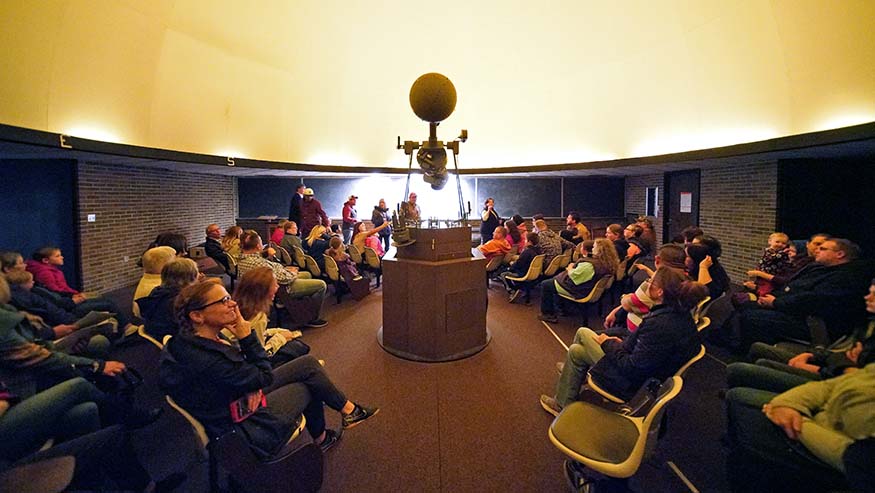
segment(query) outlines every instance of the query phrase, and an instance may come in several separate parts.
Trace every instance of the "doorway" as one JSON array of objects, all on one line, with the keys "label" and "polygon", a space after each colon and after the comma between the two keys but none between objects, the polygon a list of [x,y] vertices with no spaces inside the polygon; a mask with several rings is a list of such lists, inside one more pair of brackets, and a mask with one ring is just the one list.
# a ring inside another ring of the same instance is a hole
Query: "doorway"
[{"label": "doorway", "polygon": [[677,236],[688,226],[698,225],[699,219],[700,177],[700,169],[667,173],[664,180],[665,188],[665,207],[663,234],[663,243],[667,243]]}]

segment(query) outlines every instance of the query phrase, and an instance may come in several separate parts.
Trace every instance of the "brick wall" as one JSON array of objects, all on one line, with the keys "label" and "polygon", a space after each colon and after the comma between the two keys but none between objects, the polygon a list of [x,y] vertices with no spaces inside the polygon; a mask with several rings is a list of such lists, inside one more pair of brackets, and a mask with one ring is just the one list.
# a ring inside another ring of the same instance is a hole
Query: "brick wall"
[{"label": "brick wall", "polygon": [[[79,162],[78,167],[78,218],[83,286],[85,290],[103,292],[132,285],[138,281],[142,271],[136,264],[137,259],[159,232],[172,231],[186,235],[190,246],[204,241],[206,224],[215,222],[224,229],[234,224],[238,209],[236,182],[234,177],[179,172],[148,168],[126,167]],[[87,214],[96,214],[96,222],[87,222]]]},{"label": "brick wall", "polygon": [[661,244],[663,236],[663,218],[662,218],[664,207],[664,174],[651,174],[653,175],[630,176],[625,178],[625,214],[638,216],[645,214],[646,198],[646,188],[651,187],[659,187],[658,202],[658,211],[661,217],[651,217],[654,227],[657,243],[657,247]]},{"label": "brick wall", "polygon": [[746,271],[755,267],[760,258],[768,237],[776,229],[777,183],[777,162],[747,165],[730,165],[701,169],[700,227],[708,234],[720,240],[723,248],[722,262],[733,282],[740,283],[747,279]]}]

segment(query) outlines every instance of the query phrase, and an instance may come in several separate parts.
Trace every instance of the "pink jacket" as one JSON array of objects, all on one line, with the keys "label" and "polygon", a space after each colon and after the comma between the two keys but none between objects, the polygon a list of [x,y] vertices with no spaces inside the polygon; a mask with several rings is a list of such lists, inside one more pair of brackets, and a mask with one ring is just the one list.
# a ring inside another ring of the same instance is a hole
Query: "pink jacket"
[{"label": "pink jacket", "polygon": [[67,283],[63,272],[56,266],[32,260],[26,260],[26,268],[34,277],[34,281],[39,284],[52,291],[69,294],[78,294],[79,292],[70,287]]}]

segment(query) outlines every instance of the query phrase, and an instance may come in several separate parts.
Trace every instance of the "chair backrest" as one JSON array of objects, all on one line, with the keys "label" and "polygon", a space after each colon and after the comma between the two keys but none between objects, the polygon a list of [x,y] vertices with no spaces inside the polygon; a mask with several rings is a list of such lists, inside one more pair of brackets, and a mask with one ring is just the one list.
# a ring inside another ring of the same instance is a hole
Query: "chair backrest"
[{"label": "chair backrest", "polygon": [[579,249],[578,248],[574,248],[573,251],[571,260],[576,263],[580,258],[580,256],[581,254]]},{"label": "chair backrest", "polygon": [[621,281],[626,278],[626,274],[628,263],[628,259],[625,259],[619,263],[617,268],[616,277],[616,281]]},{"label": "chair backrest", "polygon": [[562,255],[558,255],[552,259],[550,263],[546,266],[544,270],[543,275],[547,277],[551,277],[557,274],[561,267],[561,263],[563,260]]},{"label": "chair backrest", "polygon": [[491,258],[488,262],[486,266],[486,272],[492,272],[496,270],[503,264],[504,260],[504,256],[496,256]]},{"label": "chair backrest", "polygon": [[349,254],[351,259],[356,265],[360,265],[364,262],[363,255],[357,246],[353,244],[349,244],[347,248]]},{"label": "chair backrest", "polygon": [[321,277],[321,270],[316,261],[313,257],[309,255],[305,255],[304,258],[305,262],[306,270],[310,272],[315,279]]},{"label": "chair backrest", "polygon": [[711,321],[709,317],[704,317],[703,315],[696,323],[696,327],[698,332],[702,331],[706,328],[710,326]]},{"label": "chair backrest", "polygon": [[559,267],[563,269],[567,267],[571,262],[571,255],[569,254],[563,254],[561,257],[560,265]]},{"label": "chair backrest", "polygon": [[[206,433],[204,426],[186,410],[179,405],[167,394],[165,398],[169,405],[182,415],[190,424],[196,436],[199,440],[203,448],[203,451],[206,452],[206,448],[209,443],[209,439]],[[167,339],[165,338],[165,344]]]},{"label": "chair backrest", "polygon": [[371,269],[380,269],[381,265],[381,260],[379,256],[374,249],[365,246],[363,254],[365,262]]},{"label": "chair backrest", "polygon": [[542,271],[545,258],[544,253],[534,256],[525,277],[525,281],[533,281],[537,280],[540,276]]},{"label": "chair backrest", "polygon": [[824,319],[816,316],[806,316],[806,325],[808,326],[811,336],[811,344],[817,346],[829,346],[832,342]]},{"label": "chair backrest", "polygon": [[691,366],[705,356],[706,350],[705,345],[700,345],[700,350],[688,361],[675,372],[675,376],[683,376],[684,372]]},{"label": "chair backrest", "polygon": [[707,296],[703,299],[691,310],[694,321],[697,323],[699,322],[703,315],[703,310],[710,300],[710,296]]},{"label": "chair backrest", "polygon": [[160,342],[154,338],[145,331],[145,326],[140,324],[137,328],[137,332],[140,336],[153,344],[160,349],[163,349],[164,345],[162,342]]},{"label": "chair backrest", "polygon": [[283,247],[277,244],[272,243],[271,245],[277,252],[276,256],[280,261],[284,265],[292,265],[293,261],[292,257],[288,251]]},{"label": "chair backrest", "polygon": [[734,311],[731,299],[731,294],[724,293],[703,306],[701,316],[710,318],[711,331],[720,331],[732,315]]},{"label": "chair backrest", "polygon": [[227,274],[233,278],[237,276],[237,271],[238,259],[230,254],[227,254],[228,263],[229,267],[228,266]]},{"label": "chair backrest", "polygon": [[337,264],[334,258],[327,254],[324,255],[325,265],[325,270],[326,274],[330,280],[334,282],[338,282],[340,278],[339,269]]},{"label": "chair backrest", "polygon": [[293,249],[292,253],[294,262],[299,268],[306,268],[305,253],[301,247],[293,245]]}]

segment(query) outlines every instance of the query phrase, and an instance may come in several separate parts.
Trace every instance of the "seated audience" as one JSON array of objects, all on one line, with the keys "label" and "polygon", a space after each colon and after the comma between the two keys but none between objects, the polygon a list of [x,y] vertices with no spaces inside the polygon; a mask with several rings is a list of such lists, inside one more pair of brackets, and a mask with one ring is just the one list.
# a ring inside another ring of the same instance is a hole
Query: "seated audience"
[{"label": "seated audience", "polygon": [[578,329],[573,343],[569,348],[564,365],[560,365],[561,371],[554,396],[542,395],[540,401],[543,409],[557,416],[563,407],[576,400],[587,371],[602,389],[622,399],[628,399],[650,378],[665,379],[674,374],[700,350],[700,338],[689,310],[707,295],[707,290],[696,282],[685,280],[684,276],[673,269],[662,268],[657,270],[650,285],[649,296],[656,304],[636,331],[624,340],[605,334],[598,334],[586,327]]},{"label": "seated audience", "polygon": [[77,306],[75,312],[84,316],[90,311],[104,311],[113,313],[124,333],[128,331],[130,324],[127,316],[112,300],[99,297],[89,299],[84,295],[68,285],[63,272],[59,269],[64,263],[64,258],[60,249],[53,247],[45,247],[34,252],[32,259],[26,262],[27,270],[33,274],[36,283],[63,298],[70,298]]},{"label": "seated audience", "polygon": [[[300,415],[305,415],[307,431],[324,452],[339,440],[340,433],[325,428],[324,405],[341,413],[344,430],[353,427],[377,413],[378,409],[361,406],[349,400],[336,388],[316,359],[309,355],[301,357],[274,369],[250,323],[243,318],[236,303],[220,284],[207,281],[186,287],[180,294],[175,304],[180,335],[171,339],[165,347],[160,360],[160,385],[174,400],[202,423],[210,437],[218,437],[235,430],[246,439],[253,451],[266,460],[279,453],[291,439]],[[239,341],[239,349],[221,340],[218,335],[223,328],[229,329]]]},{"label": "seated audience", "polygon": [[165,264],[169,262],[175,258],[176,254],[174,249],[166,246],[151,248],[144,253],[142,258],[143,274],[135,290],[132,307],[133,314],[137,317],[141,316],[139,307],[137,300],[147,296],[151,293],[153,289],[161,284],[161,272]]},{"label": "seated audience", "polygon": [[818,248],[814,262],[798,273],[781,291],[759,297],[757,306],[741,305],[740,310],[740,326],[743,349],[748,347],[754,342],[774,343],[787,338],[806,341],[810,339],[810,331],[805,321],[806,316],[816,316],[824,319],[831,341],[848,334],[850,329],[864,324],[866,313],[858,295],[866,291],[870,279],[862,263],[857,261],[859,254],[859,246],[847,240],[834,238],[823,242]]},{"label": "seated audience", "polygon": [[567,268],[555,277],[541,282],[541,312],[538,319],[548,322],[554,323],[558,321],[555,311],[558,296],[562,295],[577,299],[587,296],[597,282],[604,276],[615,275],[619,261],[616,256],[616,251],[610,241],[604,238],[600,238],[595,241],[593,249],[593,256],[584,258],[576,264],[569,264]]},{"label": "seated audience", "polygon": [[271,235],[270,242],[276,244],[280,244],[282,240],[285,235],[285,227],[288,220],[286,219],[281,219],[276,226],[273,231]]},{"label": "seated audience", "polygon": [[639,238],[639,239],[643,246],[642,250],[646,250],[648,255],[654,251],[657,243],[654,226],[652,220],[646,216],[639,216],[636,220],[636,224],[642,228],[642,233]]},{"label": "seated audience", "polygon": [[227,229],[225,235],[222,239],[221,244],[223,250],[230,256],[236,259],[241,255],[240,242],[240,238],[244,230],[239,226],[235,225]]},{"label": "seated audience", "polygon": [[693,240],[704,235],[704,231],[700,227],[693,225],[688,226],[681,231],[681,235],[683,239],[683,243],[685,246],[693,243]]},{"label": "seated audience", "polygon": [[347,285],[351,287],[354,280],[360,276],[357,267],[345,250],[343,242],[340,237],[332,237],[329,242],[330,248],[326,251],[325,255],[331,257],[335,262],[338,267],[339,273]]},{"label": "seated audience", "polygon": [[729,388],[740,387],[748,387],[780,393],[807,382],[836,377],[856,370],[858,361],[860,347],[857,343],[864,341],[875,335],[875,318],[871,318],[875,313],[875,282],[864,297],[867,312],[871,315],[868,323],[855,329],[850,337],[840,339],[826,348],[821,346],[811,347],[793,343],[780,343],[774,346],[755,342],[750,348],[749,359],[756,364],[740,362],[730,364],[727,369],[727,383]]},{"label": "seated audience", "polygon": [[512,220],[507,220],[504,225],[507,232],[506,239],[511,248],[511,253],[515,255],[521,254],[525,247],[526,242],[525,237],[520,231],[516,223]]},{"label": "seated audience", "polygon": [[[620,305],[615,308],[605,317],[604,326],[608,334],[624,338],[637,330],[644,318],[656,303],[649,295],[650,285],[654,272],[642,264],[637,264],[638,268],[648,272],[649,277],[640,284],[634,293],[622,295]],[[668,244],[661,247],[654,259],[656,270],[663,268],[673,269],[686,277],[685,264],[686,254],[684,248],[675,244]]]},{"label": "seated audience", "polygon": [[651,252],[646,242],[641,239],[641,236],[644,230],[637,224],[630,224],[623,230],[624,238],[628,244],[626,257],[630,266],[638,259],[648,256]]},{"label": "seated audience", "polygon": [[310,231],[306,239],[303,243],[305,252],[309,255],[314,258],[321,271],[324,271],[324,257],[325,252],[330,246],[329,242],[331,235],[327,233],[327,228],[320,225],[315,225]]},{"label": "seated audience", "polygon": [[694,242],[686,247],[687,257],[687,266],[690,277],[706,287],[712,300],[716,299],[731,288],[731,282],[727,273],[720,263],[719,259],[722,254],[722,247],[718,240],[709,236],[703,236],[697,238]]},{"label": "seated audience", "polygon": [[[239,308],[241,314],[251,325],[253,331],[267,354],[273,367],[277,367],[307,353],[301,350],[309,350],[306,345],[291,343],[303,334],[299,331],[291,331],[280,328],[268,328],[268,317],[274,297],[279,287],[271,269],[263,266],[250,271],[236,286],[233,297]],[[223,329],[222,333],[228,340],[236,341],[234,334],[229,330]],[[337,238],[341,243],[343,239]]]},{"label": "seated audience", "polygon": [[787,283],[806,267],[814,261],[819,246],[825,241],[830,239],[829,235],[819,233],[814,235],[806,242],[802,240],[790,242],[787,249],[789,264],[783,269],[777,273],[773,274],[752,270],[747,272],[748,275],[763,279],[771,283],[773,287],[772,291],[774,292],[783,290]]},{"label": "seated audience", "polygon": [[7,273],[6,277],[11,293],[11,299],[10,304],[25,314],[35,316],[28,319],[38,338],[48,341],[54,341],[65,337],[78,330],[85,330],[90,331],[94,334],[89,338],[85,346],[74,346],[63,351],[73,354],[84,354],[89,356],[102,358],[108,354],[111,344],[107,336],[113,335],[117,329],[117,321],[111,318],[103,320],[95,324],[79,327],[79,317],[55,304],[48,299],[32,292],[34,285],[32,274],[26,271],[16,270]]},{"label": "seated audience", "polygon": [[159,234],[153,243],[149,245],[149,248],[159,247],[160,246],[168,246],[175,249],[177,256],[188,256],[188,247],[187,238],[182,234],[170,232],[165,232]]},{"label": "seated audience", "polygon": [[[509,293],[509,302],[513,303],[520,299],[523,294],[523,287],[515,281],[507,279],[508,276],[517,277],[523,277],[527,274],[532,261],[540,253],[538,233],[526,233],[526,247],[519,256],[516,261],[511,264],[508,271],[503,272],[499,276]],[[529,303],[529,296],[526,292],[522,302]]]},{"label": "seated audience", "polygon": [[285,233],[282,240],[279,244],[294,258],[294,251],[295,247],[303,249],[301,240],[298,234],[298,228],[295,221],[288,220],[285,226]]},{"label": "seated audience", "polygon": [[524,239],[526,238],[526,234],[528,231],[524,218],[518,214],[514,214],[511,219],[516,225],[521,234]]},{"label": "seated audience", "polygon": [[369,247],[375,250],[381,258],[385,253],[379,239],[376,235],[390,226],[391,222],[384,222],[378,227],[371,230],[365,222],[358,222],[353,226],[352,233],[352,243],[363,253],[365,246]]},{"label": "seated audience", "polygon": [[148,296],[136,300],[141,306],[141,313],[144,323],[144,328],[147,333],[161,343],[166,335],[176,335],[178,330],[173,309],[173,304],[176,297],[183,288],[192,284],[203,277],[194,261],[186,258],[177,258],[164,265],[160,273],[161,284],[152,290]]},{"label": "seated audience", "polygon": [[[312,278],[308,272],[300,272],[294,267],[284,267],[280,264],[267,260],[260,255],[263,248],[260,236],[254,231],[250,230],[244,234],[242,242],[243,253],[238,264],[238,278],[244,278],[247,272],[256,268],[266,266],[272,270],[278,282],[292,299],[309,298],[318,306],[315,318],[305,324],[309,327],[324,327],[328,323],[321,318],[327,286],[324,281]],[[313,230],[317,230],[323,226],[314,226]]]},{"label": "seated audience", "polygon": [[764,488],[773,491],[787,485],[787,479],[803,475],[806,480],[804,487],[815,489],[816,482],[831,477],[830,473],[845,472],[844,453],[853,443],[875,437],[875,338],[871,337],[855,344],[859,370],[829,379],[805,383],[780,394],[752,388],[737,387],[727,391],[728,436],[731,444],[730,467],[736,467],[729,478],[743,484],[737,488],[742,488],[753,478]]},{"label": "seated audience", "polygon": [[573,243],[578,244],[583,241],[591,239],[591,235],[588,229],[581,222],[580,213],[573,211],[566,216],[566,229],[561,232],[560,236],[565,239]]},{"label": "seated audience", "polygon": [[505,228],[503,226],[497,226],[494,230],[492,238],[476,248],[488,259],[491,259],[495,257],[502,257],[510,252],[511,247],[506,238],[507,233]]},{"label": "seated audience", "polygon": [[545,267],[549,265],[556,256],[561,255],[566,249],[573,248],[574,244],[562,238],[554,232],[549,229],[546,223],[543,219],[536,219],[534,222],[534,227],[537,231],[541,253],[545,255],[544,263]]},{"label": "seated audience", "polygon": [[204,245],[205,253],[211,258],[227,272],[230,270],[230,262],[221,242],[222,236],[222,229],[216,224],[209,224],[206,229],[206,239]]},{"label": "seated audience", "polygon": [[[103,394],[93,385],[80,376],[60,383],[26,398],[13,394],[0,381],[0,436],[5,437],[0,443],[0,472],[15,467],[57,457],[70,456],[76,460],[72,481],[64,491],[171,491],[184,479],[184,475],[175,474],[158,483],[150,483],[149,475],[138,461],[127,432],[120,425],[102,429],[97,402],[103,399]],[[48,449],[40,449],[50,438],[54,444]]]},{"label": "seated audience", "polygon": [[770,235],[768,239],[768,246],[764,250],[756,269],[750,270],[746,273],[755,280],[744,282],[744,286],[752,292],[752,297],[754,300],[758,297],[773,292],[775,287],[772,280],[776,274],[782,273],[790,267],[790,258],[788,248],[789,238],[786,234],[779,232],[775,232]]},{"label": "seated audience", "polygon": [[626,259],[629,247],[629,243],[625,239],[623,235],[623,229],[621,225],[614,223],[607,226],[605,233],[605,238],[609,239],[614,245],[619,259]]}]

